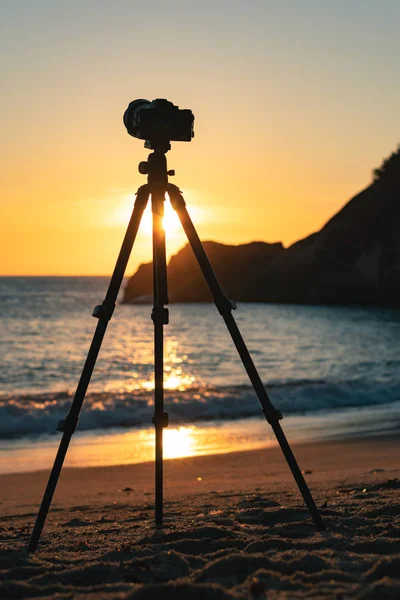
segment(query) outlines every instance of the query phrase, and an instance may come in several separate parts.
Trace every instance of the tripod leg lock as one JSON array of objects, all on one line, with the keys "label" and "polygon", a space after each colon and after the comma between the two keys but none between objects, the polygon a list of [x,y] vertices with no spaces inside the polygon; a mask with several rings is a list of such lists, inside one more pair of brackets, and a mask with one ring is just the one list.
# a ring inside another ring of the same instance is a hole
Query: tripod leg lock
[{"label": "tripod leg lock", "polygon": [[153,320],[154,324],[160,324],[167,325],[169,322],[169,313],[168,309],[161,306],[154,306],[152,311],[151,318]]},{"label": "tripod leg lock", "polygon": [[69,413],[65,419],[59,421],[57,426],[57,430],[70,435],[72,435],[74,432],[78,423],[79,418]]},{"label": "tripod leg lock", "polygon": [[169,194],[171,204],[174,210],[176,211],[186,206],[186,203],[178,186],[172,184],[168,184],[167,188],[168,196]]},{"label": "tripod leg lock", "polygon": [[99,319],[103,319],[110,320],[113,314],[115,307],[115,303],[111,306],[107,305],[104,301],[101,305],[96,306],[93,310],[92,316]]},{"label": "tripod leg lock", "polygon": [[237,308],[235,301],[227,298],[228,297],[222,296],[219,298],[215,299],[215,304],[219,312],[223,317],[225,313],[226,314],[229,313]]},{"label": "tripod leg lock", "polygon": [[156,426],[160,426],[164,428],[168,427],[169,423],[169,418],[168,413],[163,412],[160,414],[155,413],[152,419],[152,423]]},{"label": "tripod leg lock", "polygon": [[278,422],[278,421],[283,419],[282,413],[277,409],[273,406],[269,409],[263,409],[263,413],[268,423],[271,425]]}]

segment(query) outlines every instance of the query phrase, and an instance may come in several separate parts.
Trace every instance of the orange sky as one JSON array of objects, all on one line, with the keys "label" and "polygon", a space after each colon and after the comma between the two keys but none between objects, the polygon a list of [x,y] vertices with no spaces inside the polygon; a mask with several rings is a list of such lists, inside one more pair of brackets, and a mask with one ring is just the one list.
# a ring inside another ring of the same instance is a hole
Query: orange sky
[{"label": "orange sky", "polygon": [[[135,190],[146,179],[137,172],[137,163],[148,156],[142,142],[129,137],[122,123],[122,114],[131,99],[165,97],[195,113],[195,139],[190,143],[174,143],[168,155],[169,168],[177,170],[174,182],[181,186],[201,238],[237,244],[252,240],[279,241],[287,245],[316,230],[354,194],[369,183],[371,170],[398,145],[400,86],[397,74],[398,38],[396,28],[400,11],[397,3],[388,2],[383,16],[371,1],[333,4],[305,2],[250,2],[245,11],[243,3],[203,1],[199,6],[181,2],[70,2],[65,7],[39,0],[32,5],[5,0],[0,9],[2,57],[1,72],[5,93],[1,99],[0,185],[2,213],[0,225],[0,275],[108,274],[112,271],[123,236]],[[150,259],[150,239],[145,226],[137,241],[127,273],[131,273],[141,261]],[[168,231],[168,249],[171,254],[186,242],[179,230]],[[150,22],[153,42],[149,42]]]}]

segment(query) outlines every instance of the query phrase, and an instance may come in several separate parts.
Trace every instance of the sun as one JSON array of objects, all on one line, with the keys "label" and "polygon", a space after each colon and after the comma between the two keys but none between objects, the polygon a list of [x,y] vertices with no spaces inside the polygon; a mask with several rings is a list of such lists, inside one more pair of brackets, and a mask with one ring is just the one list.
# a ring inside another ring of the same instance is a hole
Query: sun
[{"label": "sun", "polygon": [[[170,236],[174,235],[179,232],[182,228],[178,217],[167,198],[164,204],[164,212],[163,225],[166,234]],[[116,207],[113,222],[120,224],[127,224],[130,218],[133,209],[134,201],[134,196],[130,194],[121,198],[119,205]],[[152,234],[152,222],[151,201],[149,201],[144,212],[140,226],[140,231],[143,231],[146,235],[151,236]]]},{"label": "sun", "polygon": [[[176,213],[173,209],[168,199],[164,204],[164,211],[163,226],[166,234],[172,235],[176,233],[181,227],[179,219]],[[141,228],[147,235],[152,235],[152,222],[151,201],[147,206],[143,215],[141,224]]]}]

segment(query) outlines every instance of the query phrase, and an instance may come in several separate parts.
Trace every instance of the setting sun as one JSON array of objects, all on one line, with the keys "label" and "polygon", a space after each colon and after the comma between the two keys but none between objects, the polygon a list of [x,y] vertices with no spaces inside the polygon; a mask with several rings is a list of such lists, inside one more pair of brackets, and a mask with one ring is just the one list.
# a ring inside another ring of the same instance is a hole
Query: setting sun
[{"label": "setting sun", "polygon": [[[134,201],[134,194],[129,194],[123,197],[122,197],[118,205],[115,209],[113,223],[120,225],[126,225],[130,218],[133,209]],[[164,214],[163,223],[165,231],[167,235],[173,235],[181,231],[182,228],[178,217],[167,198],[164,205]],[[150,236],[152,235],[152,220],[151,201],[149,201],[144,212],[140,227],[141,231]]]}]

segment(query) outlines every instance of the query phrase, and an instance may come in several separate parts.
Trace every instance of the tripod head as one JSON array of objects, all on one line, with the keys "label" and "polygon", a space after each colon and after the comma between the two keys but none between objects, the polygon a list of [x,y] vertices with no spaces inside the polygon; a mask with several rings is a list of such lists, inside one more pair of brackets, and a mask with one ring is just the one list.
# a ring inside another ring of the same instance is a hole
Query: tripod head
[{"label": "tripod head", "polygon": [[124,124],[129,134],[134,137],[145,140],[145,147],[155,151],[149,156],[147,161],[140,162],[138,167],[141,174],[148,175],[148,183],[162,185],[165,193],[168,182],[168,177],[175,174],[174,170],[167,171],[166,154],[171,148],[170,141],[190,141],[194,136],[194,115],[190,109],[182,109],[165,99],[158,98],[151,102],[143,99],[134,100],[129,105],[123,116]]},{"label": "tripod head", "polygon": [[164,186],[166,192],[166,187],[168,183],[168,176],[175,176],[175,170],[167,170],[167,161],[165,155],[169,148],[166,150],[156,150],[149,155],[147,161],[141,161],[138,166],[139,173],[143,175],[148,175],[148,184],[156,184]]}]

